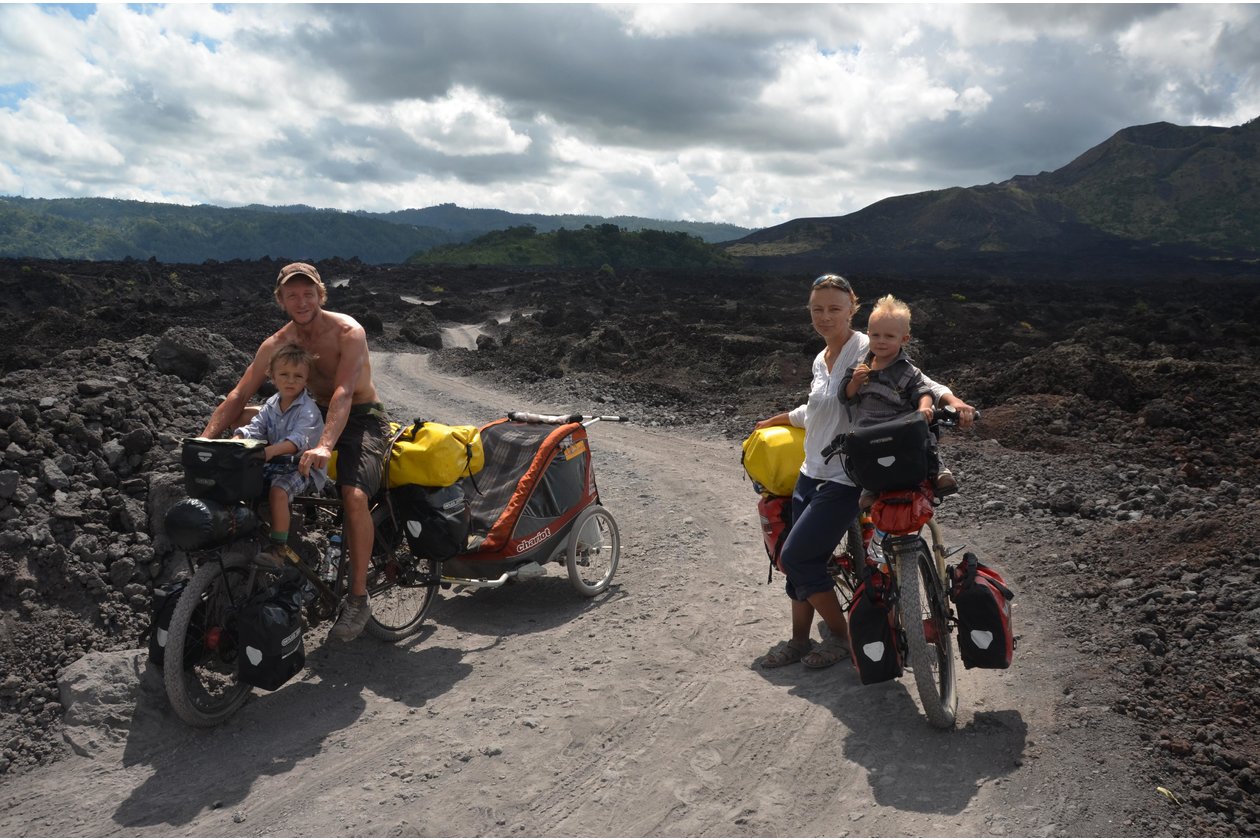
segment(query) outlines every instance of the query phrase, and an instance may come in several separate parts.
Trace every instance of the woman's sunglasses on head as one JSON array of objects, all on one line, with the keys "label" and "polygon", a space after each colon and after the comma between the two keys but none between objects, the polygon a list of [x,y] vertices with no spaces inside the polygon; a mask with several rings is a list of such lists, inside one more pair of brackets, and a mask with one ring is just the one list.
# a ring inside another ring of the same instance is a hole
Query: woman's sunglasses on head
[{"label": "woman's sunglasses on head", "polygon": [[840,275],[832,274],[825,274],[815,278],[812,282],[812,288],[831,287],[839,289],[848,292],[852,291],[851,287],[848,281]]}]

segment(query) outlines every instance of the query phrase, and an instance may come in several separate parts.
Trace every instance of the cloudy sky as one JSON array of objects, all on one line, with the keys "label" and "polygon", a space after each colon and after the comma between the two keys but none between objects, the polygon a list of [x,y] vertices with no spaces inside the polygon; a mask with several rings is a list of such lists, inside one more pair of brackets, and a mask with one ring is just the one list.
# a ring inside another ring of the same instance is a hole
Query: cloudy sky
[{"label": "cloudy sky", "polygon": [[718,221],[760,228],[798,217],[844,215],[890,195],[986,183],[1060,167],[1125,126],[1161,121],[1231,127],[1260,115],[1260,5],[770,5],[292,4],[105,6],[0,5],[0,194],[38,197],[100,196],[191,204],[293,204],[384,211],[445,203],[539,213],[582,213]]}]

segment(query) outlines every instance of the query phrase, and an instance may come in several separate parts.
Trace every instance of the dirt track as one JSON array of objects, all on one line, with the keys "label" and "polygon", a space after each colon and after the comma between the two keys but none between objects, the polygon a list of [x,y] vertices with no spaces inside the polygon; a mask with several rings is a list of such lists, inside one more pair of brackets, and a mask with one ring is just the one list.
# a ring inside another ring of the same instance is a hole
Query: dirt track
[{"label": "dirt track", "polygon": [[[1123,815],[1159,802],[1129,769],[1143,749],[1129,720],[1090,703],[1091,662],[1062,634],[1014,563],[1003,567],[1017,592],[1018,659],[1011,671],[961,674],[959,727],[952,734],[931,730],[918,709],[910,676],[880,687],[861,687],[852,669],[758,671],[749,664],[788,631],[780,577],[768,587],[752,492],[739,467],[737,442],[650,428],[642,416],[632,425],[595,424],[591,436],[601,495],[621,526],[621,567],[609,593],[590,602],[575,594],[558,566],[544,578],[492,591],[445,593],[424,633],[407,644],[388,647],[366,637],[342,649],[308,638],[308,671],[276,693],[256,696],[226,726],[194,732],[176,720],[148,674],[129,720],[101,719],[96,730],[72,733],[84,753],[2,782],[0,834],[29,836],[484,835],[621,836],[989,835],[1084,836],[1135,834]],[[590,406],[538,404],[430,371],[425,356],[376,354],[376,378],[395,415],[481,423],[510,409],[565,410]],[[1022,536],[1006,526],[953,535],[991,556]],[[1006,450],[979,445],[955,450],[959,468],[1000,467]],[[112,654],[125,667],[135,657]]]}]

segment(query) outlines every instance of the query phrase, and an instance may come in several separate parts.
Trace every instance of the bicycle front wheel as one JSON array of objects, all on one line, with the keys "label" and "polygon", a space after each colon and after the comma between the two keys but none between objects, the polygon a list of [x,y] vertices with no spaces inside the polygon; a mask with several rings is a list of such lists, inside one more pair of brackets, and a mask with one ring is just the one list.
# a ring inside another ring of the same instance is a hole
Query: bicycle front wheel
[{"label": "bicycle front wheel", "polygon": [[365,629],[375,638],[385,641],[399,641],[417,633],[438,598],[440,574],[436,561],[413,559],[407,541],[400,539],[391,547],[373,556],[367,580],[372,613]]},{"label": "bicycle front wheel", "polygon": [[221,568],[217,562],[207,562],[198,568],[176,605],[170,621],[163,668],[166,691],[172,707],[178,716],[189,725],[204,728],[215,726],[230,717],[245,701],[252,689],[237,674],[235,632],[227,624],[232,611],[249,597],[255,576],[247,566],[231,565]]},{"label": "bicycle front wheel", "polygon": [[900,556],[897,565],[900,611],[907,642],[909,662],[913,672],[919,696],[930,723],[937,728],[950,729],[955,725],[957,706],[955,660],[945,591],[939,578],[934,561],[923,545]]}]

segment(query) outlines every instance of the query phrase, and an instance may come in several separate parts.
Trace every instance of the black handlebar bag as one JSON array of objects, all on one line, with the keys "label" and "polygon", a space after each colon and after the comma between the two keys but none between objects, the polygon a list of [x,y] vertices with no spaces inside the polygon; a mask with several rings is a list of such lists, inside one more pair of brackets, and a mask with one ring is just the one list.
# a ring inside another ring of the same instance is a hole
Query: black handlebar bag
[{"label": "black handlebar bag", "polygon": [[934,472],[937,460],[935,441],[927,422],[919,412],[913,412],[890,421],[855,429],[847,434],[843,447],[845,471],[856,484],[864,489],[877,492],[910,489],[917,487]]},{"label": "black handlebar bag", "polygon": [[265,442],[254,440],[236,440],[197,438],[187,438],[182,443],[181,461],[185,474],[185,490],[193,497],[225,503],[254,500],[261,496],[265,488],[263,469],[265,462]]}]

